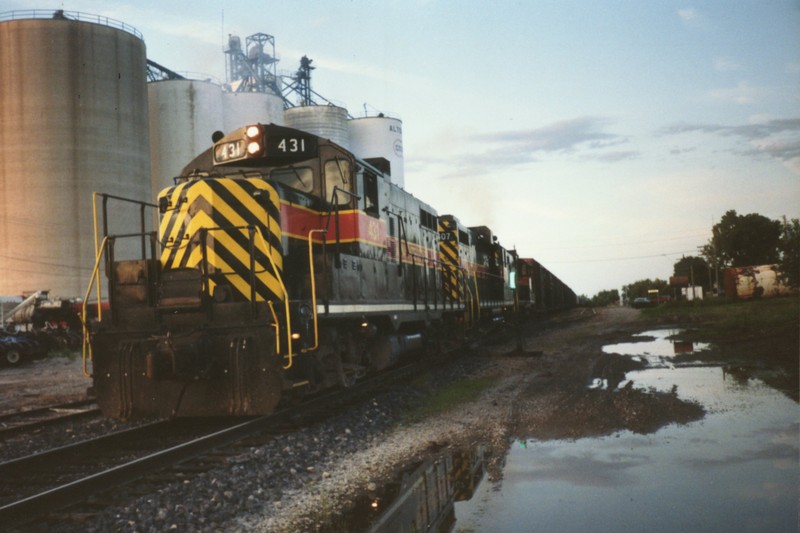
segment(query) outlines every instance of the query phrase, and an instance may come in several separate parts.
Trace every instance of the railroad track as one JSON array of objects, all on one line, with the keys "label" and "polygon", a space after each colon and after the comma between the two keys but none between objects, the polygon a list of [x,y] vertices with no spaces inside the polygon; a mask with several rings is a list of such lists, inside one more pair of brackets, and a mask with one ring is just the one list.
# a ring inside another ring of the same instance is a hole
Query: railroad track
[{"label": "railroad track", "polygon": [[0,415],[0,441],[22,433],[31,432],[44,427],[58,423],[99,416],[100,412],[95,400],[82,400],[71,402],[7,414]]},{"label": "railroad track", "polygon": [[[171,474],[166,470],[197,475],[220,464],[220,457],[227,453],[234,455],[241,449],[235,443],[258,437],[263,441],[282,433],[290,432],[328,417],[346,407],[365,400],[382,390],[413,375],[416,367],[407,365],[367,379],[350,388],[321,394],[299,405],[286,408],[269,416],[247,419],[181,419],[157,422],[6,462],[0,465],[0,524],[9,527],[32,523],[44,525],[50,521],[63,524],[70,513],[64,509],[80,507],[75,514],[83,516],[99,513],[105,506],[124,502],[126,489],[135,496],[157,488],[131,489],[130,485],[140,481],[146,485],[150,476],[163,485],[178,480],[177,474]],[[83,509],[80,504],[90,502]]]}]

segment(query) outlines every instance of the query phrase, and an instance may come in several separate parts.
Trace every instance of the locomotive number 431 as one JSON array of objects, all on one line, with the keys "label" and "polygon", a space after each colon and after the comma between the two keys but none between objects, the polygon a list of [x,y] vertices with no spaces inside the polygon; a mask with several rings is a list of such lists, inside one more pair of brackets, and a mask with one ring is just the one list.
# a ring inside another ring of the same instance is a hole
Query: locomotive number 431
[{"label": "locomotive number 431", "polygon": [[273,135],[266,144],[266,156],[285,156],[312,157],[317,155],[317,145],[312,138],[308,138],[303,136],[287,135],[283,135],[277,136]]},{"label": "locomotive number 431", "polygon": [[289,138],[282,138],[277,145],[278,150],[284,153],[301,153],[306,151],[305,144],[305,139]]}]

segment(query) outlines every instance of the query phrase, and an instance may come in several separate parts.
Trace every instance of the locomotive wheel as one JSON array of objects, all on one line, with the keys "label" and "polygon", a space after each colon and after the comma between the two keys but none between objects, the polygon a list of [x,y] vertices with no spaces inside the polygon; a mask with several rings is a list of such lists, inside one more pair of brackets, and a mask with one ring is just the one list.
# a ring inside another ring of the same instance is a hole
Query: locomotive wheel
[{"label": "locomotive wheel", "polygon": [[19,351],[14,349],[11,349],[4,354],[4,359],[8,364],[13,366],[18,365],[22,361],[22,357]]}]

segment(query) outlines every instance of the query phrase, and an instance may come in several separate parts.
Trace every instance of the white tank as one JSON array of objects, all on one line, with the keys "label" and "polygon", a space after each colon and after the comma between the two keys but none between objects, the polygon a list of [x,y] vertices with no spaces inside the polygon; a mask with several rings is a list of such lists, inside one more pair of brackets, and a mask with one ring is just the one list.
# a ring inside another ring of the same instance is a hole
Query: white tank
[{"label": "white tank", "polygon": [[216,130],[224,131],[224,124],[222,98],[223,94],[220,86],[210,82],[187,80],[169,80],[148,83],[151,165],[151,186],[153,194],[157,195],[159,191],[174,184],[173,179],[189,161],[212,145],[212,135]]},{"label": "white tank", "polygon": [[302,130],[331,140],[346,149],[350,149],[350,138],[347,114],[347,110],[338,106],[328,105],[320,105],[318,106],[302,106],[291,108],[285,110],[285,122],[287,126]]},{"label": "white tank", "polygon": [[227,92],[222,95],[224,115],[224,132],[227,133],[235,129],[246,125],[255,123],[284,125],[284,112],[282,97],[268,93],[242,92],[243,93]]},{"label": "white tank", "polygon": [[351,149],[356,156],[362,159],[383,157],[390,162],[391,179],[397,186],[404,187],[404,166],[402,136],[402,123],[399,119],[382,116],[357,118],[349,120],[349,128]]},{"label": "white tank", "polygon": [[[47,12],[46,18],[0,20],[0,210],[0,294],[14,295],[30,290],[49,289],[55,297],[84,296],[94,262],[92,192],[96,191],[151,201],[147,106],[145,44],[136,30],[117,21],[80,14],[81,21],[54,17],[54,12]],[[138,226],[138,213],[117,212],[109,231],[128,234]],[[66,12],[68,18],[78,15]]]}]

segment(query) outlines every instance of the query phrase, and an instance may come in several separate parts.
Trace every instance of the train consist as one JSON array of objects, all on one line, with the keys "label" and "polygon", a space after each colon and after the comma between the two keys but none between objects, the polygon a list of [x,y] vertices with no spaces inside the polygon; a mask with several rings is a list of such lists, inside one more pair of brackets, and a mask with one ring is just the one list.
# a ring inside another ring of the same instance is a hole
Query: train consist
[{"label": "train consist", "polygon": [[[94,283],[105,265],[110,306],[87,331],[95,394],[104,413],[111,417],[243,415],[270,414],[282,398],[334,386],[349,386],[362,375],[389,367],[404,358],[461,342],[471,331],[516,312],[551,310],[575,305],[575,294],[541,265],[501,246],[489,227],[465,227],[456,216],[438,214],[434,208],[392,183],[386,159],[361,159],[329,140],[284,126],[256,124],[238,129],[223,137],[186,167],[174,186],[159,193],[157,204],[132,202],[142,213],[142,228],[146,227],[147,207],[159,210],[159,229],[123,235],[100,235]],[[133,201],[103,195],[102,220],[107,220]],[[123,257],[121,243],[134,241],[137,257]]]}]

